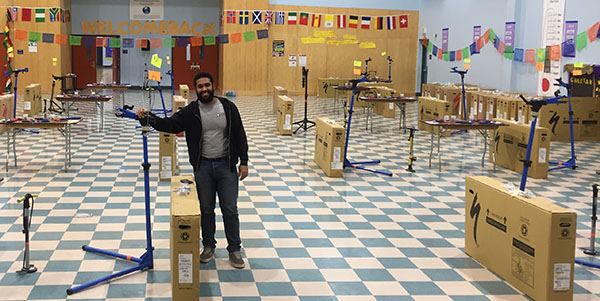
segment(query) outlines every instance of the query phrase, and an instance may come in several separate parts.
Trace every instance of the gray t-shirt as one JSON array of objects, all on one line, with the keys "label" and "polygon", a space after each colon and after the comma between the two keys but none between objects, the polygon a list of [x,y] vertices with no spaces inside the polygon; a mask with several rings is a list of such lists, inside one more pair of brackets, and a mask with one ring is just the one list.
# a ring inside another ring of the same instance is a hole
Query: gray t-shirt
[{"label": "gray t-shirt", "polygon": [[228,147],[226,131],[226,118],[223,105],[218,99],[214,104],[204,104],[199,101],[199,108],[202,124],[202,157],[209,158],[219,158],[228,156]]}]

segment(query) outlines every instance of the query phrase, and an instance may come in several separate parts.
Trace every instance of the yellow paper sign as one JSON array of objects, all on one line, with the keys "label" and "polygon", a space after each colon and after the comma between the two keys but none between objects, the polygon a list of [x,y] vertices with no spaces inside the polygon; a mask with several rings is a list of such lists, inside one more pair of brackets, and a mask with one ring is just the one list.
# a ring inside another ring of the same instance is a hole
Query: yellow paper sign
[{"label": "yellow paper sign", "polygon": [[53,62],[57,62],[57,58],[55,57],[53,58],[52,59]]},{"label": "yellow paper sign", "polygon": [[161,73],[158,71],[153,70],[149,70],[148,73],[148,79],[151,80],[160,81],[161,79]]},{"label": "yellow paper sign", "polygon": [[301,40],[302,44],[323,44],[325,43],[325,39],[323,38],[305,37],[301,38]]},{"label": "yellow paper sign", "polygon": [[170,59],[169,61],[168,59],[167,64],[170,65],[171,63]]},{"label": "yellow paper sign", "polygon": [[471,63],[471,59],[470,58],[466,58],[465,60],[464,58],[464,63]]},{"label": "yellow paper sign", "polygon": [[321,38],[335,38],[337,37],[335,33],[336,32],[330,31],[326,31],[314,30],[314,37]]},{"label": "yellow paper sign", "polygon": [[360,75],[361,73],[361,69],[356,68],[353,70],[353,74],[356,75]]},{"label": "yellow paper sign", "polygon": [[342,37],[346,40],[357,40],[357,39],[356,35],[346,35],[346,34]]},{"label": "yellow paper sign", "polygon": [[582,70],[580,69],[575,69],[575,71],[574,69],[572,73],[573,75],[574,76],[581,76],[582,74]]},{"label": "yellow paper sign", "polygon": [[170,60],[170,56],[166,56],[166,59],[169,60]]},{"label": "yellow paper sign", "polygon": [[583,63],[581,62],[575,62],[574,65],[575,68],[583,68]]},{"label": "yellow paper sign", "polygon": [[336,40],[329,40],[328,39],[327,44],[330,45],[338,46],[342,44],[342,41]]},{"label": "yellow paper sign", "polygon": [[470,68],[470,64],[465,64],[463,65],[464,69],[469,69]]},{"label": "yellow paper sign", "polygon": [[373,42],[362,42],[359,44],[359,48],[367,49],[371,49],[376,48],[376,44]]},{"label": "yellow paper sign", "polygon": [[159,68],[161,68],[162,64],[162,59],[158,57],[158,54],[153,54],[151,60],[151,64],[156,67]]},{"label": "yellow paper sign", "polygon": [[354,60],[354,67],[356,67],[360,68],[362,65],[362,61],[360,61]]}]

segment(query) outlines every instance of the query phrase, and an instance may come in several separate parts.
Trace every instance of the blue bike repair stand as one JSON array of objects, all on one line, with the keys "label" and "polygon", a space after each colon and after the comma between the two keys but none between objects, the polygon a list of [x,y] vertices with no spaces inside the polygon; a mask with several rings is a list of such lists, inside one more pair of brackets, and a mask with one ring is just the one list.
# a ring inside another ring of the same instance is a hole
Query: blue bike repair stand
[{"label": "blue bike repair stand", "polygon": [[171,70],[167,71],[166,74],[170,76],[172,89],[172,98],[175,94],[174,80],[174,76]]},{"label": "blue bike repair stand", "polygon": [[160,83],[160,81],[157,81],[157,89],[158,89],[161,100],[162,106],[162,110],[160,109],[154,109],[151,111],[159,112],[163,112],[165,118],[168,117],[168,113],[172,112],[172,109],[167,110],[166,108],[164,99],[161,86]]},{"label": "blue bike repair stand", "polygon": [[452,67],[450,73],[455,73],[459,74],[461,78],[462,92],[462,113],[463,120],[469,120],[467,119],[466,106],[466,97],[464,79],[468,71],[468,69],[464,70],[458,70],[457,67]]},{"label": "blue bike repair stand", "polygon": [[[71,295],[87,288],[114,278],[123,276],[136,271],[144,271],[149,269],[153,269],[153,250],[151,234],[150,207],[150,188],[149,173],[150,165],[148,162],[148,135],[150,128],[148,124],[148,119],[140,120],[142,127],[143,149],[143,162],[142,166],[144,170],[145,213],[146,223],[146,251],[140,258],[124,255],[119,253],[92,247],[86,245],[82,246],[83,250],[138,263],[137,266],[91,281],[81,285],[70,288],[66,290],[67,294]],[[117,117],[128,118],[138,120],[137,116],[132,111],[117,107],[118,112]]]},{"label": "blue bike repair stand", "polygon": [[523,169],[521,181],[520,186],[520,191],[525,191],[526,183],[527,179],[528,169],[531,165],[531,161],[530,161],[533,142],[538,115],[539,112],[544,105],[549,104],[553,104],[564,103],[564,101],[558,101],[561,99],[566,97],[564,96],[559,96],[557,90],[555,93],[555,97],[546,99],[535,98],[530,100],[525,99],[522,95],[520,95],[521,99],[528,105],[531,106],[533,120],[531,124],[528,142],[527,147],[525,160],[523,162]]},{"label": "blue bike repair stand", "polygon": [[565,162],[555,161],[549,161],[549,165],[556,165],[558,166],[549,168],[549,172],[550,171],[567,168],[577,169],[576,162],[575,147],[573,131],[573,115],[571,99],[572,86],[569,84],[563,82],[561,78],[556,79],[557,83],[553,85],[563,87],[567,89],[568,102],[569,114],[570,138],[571,146],[571,158]]},{"label": "blue bike repair stand", "polygon": [[354,102],[356,97],[359,92],[357,91],[357,87],[360,82],[365,82],[367,79],[367,72],[366,71],[360,79],[349,80],[352,85],[352,96],[350,104],[348,111],[348,123],[346,129],[346,136],[344,152],[344,160],[343,164],[344,168],[346,167],[350,167],[384,175],[392,176],[391,172],[382,171],[366,168],[359,165],[370,164],[377,164],[381,162],[380,160],[369,161],[359,162],[351,162],[347,159],[348,147],[350,133]]}]

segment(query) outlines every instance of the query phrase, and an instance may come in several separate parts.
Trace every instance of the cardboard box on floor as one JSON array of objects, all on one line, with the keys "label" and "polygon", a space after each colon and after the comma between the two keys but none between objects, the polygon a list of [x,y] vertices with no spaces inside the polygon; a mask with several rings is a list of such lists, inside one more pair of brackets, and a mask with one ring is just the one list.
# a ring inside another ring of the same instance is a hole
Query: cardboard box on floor
[{"label": "cardboard box on floor", "polygon": [[[419,104],[418,127],[419,129],[430,133],[434,130],[432,127],[422,122],[422,121],[433,120],[449,120],[452,115],[452,104],[449,102],[430,97],[419,97],[418,106]],[[450,131],[446,131],[441,135],[446,137],[451,135],[453,133]],[[436,126],[436,131],[438,128]]]},{"label": "cardboard box on floor", "polygon": [[277,129],[281,135],[292,135],[292,129],[294,109],[294,101],[290,98],[284,95],[278,95],[278,101],[277,106],[278,106],[276,126]]},{"label": "cardboard box on floor", "polygon": [[[600,99],[589,97],[572,97],[573,123],[573,133],[574,139],[578,141],[593,140],[600,140]],[[538,123],[542,126],[549,128],[552,141],[570,141],[570,129],[569,122],[568,103],[562,104],[552,104],[542,107],[538,119]]]},{"label": "cardboard box on floor", "polygon": [[[370,92],[372,93],[376,91],[377,89],[382,88],[390,88],[390,90],[393,86],[392,83],[382,82],[362,82],[358,84],[361,86],[373,88],[371,90],[367,90],[359,95],[360,96],[364,95]],[[360,101],[358,97],[356,97],[354,101],[354,107],[365,107],[369,104],[363,101]],[[352,92],[350,91],[346,94],[347,100],[348,107],[350,105],[352,96]]]},{"label": "cardboard box on floor", "polygon": [[288,93],[286,89],[280,86],[274,86],[273,89],[273,108],[272,112],[273,114],[277,114],[278,107],[277,106],[278,96],[281,95],[287,95],[287,93]]},{"label": "cardboard box on floor", "polygon": [[173,110],[173,113],[177,112],[178,110],[188,105],[188,99],[186,99],[179,95],[174,95],[173,98],[173,102],[172,106]]},{"label": "cardboard box on floor", "polygon": [[526,198],[514,195],[506,190],[499,181],[483,176],[467,176],[465,187],[465,249],[466,253],[519,290],[535,300],[547,300],[560,301],[573,299],[573,292],[575,245],[577,217],[576,213],[554,204],[548,200],[540,198]]},{"label": "cardboard box on floor", "polygon": [[189,87],[185,84],[180,84],[179,87],[179,92],[182,97],[188,100],[189,100],[190,97],[189,92],[190,94]]},{"label": "cardboard box on floor", "polygon": [[[332,86],[343,85],[351,79],[349,78],[319,78],[317,82],[318,86],[318,98],[334,98],[335,94],[335,89],[332,88]],[[338,91],[338,95],[339,97],[339,93]]]},{"label": "cardboard box on floor", "polygon": [[345,140],[345,130],[343,126],[330,119],[319,117],[316,121],[316,131],[315,142],[314,161],[328,177],[343,177],[343,167]]},{"label": "cardboard box on floor", "polygon": [[438,91],[438,99],[451,103],[452,110],[451,115],[458,116],[462,116],[462,88],[458,88],[453,86],[440,86],[437,91]]},{"label": "cardboard box on floor", "polygon": [[34,116],[43,110],[42,99],[41,93],[42,91],[40,83],[33,83],[25,87],[23,109],[23,113],[29,116]]},{"label": "cardboard box on floor", "polygon": [[179,172],[178,168],[178,164],[176,142],[175,135],[163,132],[159,132],[159,181],[168,181]]},{"label": "cardboard box on floor", "polygon": [[[14,109],[13,111],[14,103],[14,95],[12,94],[1,94],[0,97],[0,119],[7,119],[14,118]],[[5,131],[5,127],[4,125],[0,125],[0,134],[3,134]]]},{"label": "cardboard box on floor", "polygon": [[[521,173],[523,169],[523,160],[525,159],[530,129],[530,124],[520,124],[513,122],[502,120],[507,126],[502,126],[496,131],[495,142],[495,148],[490,150],[489,160],[492,161],[492,155],[495,155],[497,165]],[[536,127],[530,159],[532,162],[528,170],[528,176],[535,178],[547,178],[549,165],[548,164],[550,149],[550,144],[549,129],[542,127]]]},{"label": "cardboard box on floor", "polygon": [[[374,113],[378,114],[385,118],[395,118],[395,110],[396,106],[394,102],[387,103],[383,102],[379,102],[374,105],[373,109]],[[393,97],[397,94],[396,90],[386,87],[378,87],[374,90],[374,94],[379,97]]]},{"label": "cardboard box on floor", "polygon": [[[170,252],[171,274],[172,300],[197,300],[199,296],[200,270],[199,266],[200,262],[199,254],[200,244],[200,223],[201,217],[194,176],[190,175],[175,176],[171,178],[171,196],[170,219]],[[181,180],[187,180],[192,182],[189,186],[189,194],[180,196],[177,192],[182,185]]]}]

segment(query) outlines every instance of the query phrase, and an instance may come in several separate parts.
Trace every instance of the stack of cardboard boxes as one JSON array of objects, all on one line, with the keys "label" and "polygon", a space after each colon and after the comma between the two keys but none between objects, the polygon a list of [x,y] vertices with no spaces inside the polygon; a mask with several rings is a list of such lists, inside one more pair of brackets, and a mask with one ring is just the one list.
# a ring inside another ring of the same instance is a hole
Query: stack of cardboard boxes
[{"label": "stack of cardboard boxes", "polygon": [[317,164],[325,173],[328,177],[343,177],[344,160],[345,130],[342,125],[335,123],[335,121],[321,117],[316,120],[316,134],[315,143],[314,160]]},{"label": "stack of cardboard boxes", "polygon": [[185,84],[180,84],[179,87],[179,92],[182,97],[189,100],[190,94],[189,87]]},{"label": "stack of cardboard boxes", "polygon": [[483,176],[467,176],[466,181],[465,218],[465,251],[477,261],[501,277],[510,284],[535,300],[551,300],[556,301],[573,299],[575,243],[576,236],[577,214],[541,198],[524,198],[506,190],[499,181]]},{"label": "stack of cardboard boxes", "polygon": [[272,113],[275,114],[277,114],[278,106],[278,97],[281,95],[287,95],[287,93],[288,93],[286,89],[280,86],[274,86],[273,89],[273,109]]},{"label": "stack of cardboard boxes", "polygon": [[[395,118],[395,105],[393,102],[387,103],[383,102],[379,102],[375,104],[373,109],[374,113],[378,114],[386,118]],[[371,90],[370,96],[387,98],[385,97],[393,97],[397,96],[396,90],[387,87],[381,86]]]},{"label": "stack of cardboard boxes", "polygon": [[[187,175],[183,176],[175,176],[171,180],[170,235],[171,286],[172,288],[172,300],[197,300],[199,296],[200,270],[199,266],[200,262],[199,254],[200,244],[200,223],[201,217],[194,176],[192,175]],[[182,185],[187,185],[187,189],[182,189]]]},{"label": "stack of cardboard boxes", "polygon": [[276,127],[281,135],[292,135],[293,114],[294,110],[294,101],[286,95],[279,95],[277,101],[277,114]]},{"label": "stack of cardboard boxes", "polygon": [[[434,120],[451,120],[453,111],[452,107],[452,103],[435,98],[431,97],[419,97],[418,104],[418,129],[431,133],[434,129],[429,125],[428,125],[421,121]],[[443,136],[450,136],[452,132],[447,131],[443,133]],[[436,129],[440,129],[437,126]]]},{"label": "stack of cardboard boxes", "polygon": [[24,106],[23,113],[29,116],[34,116],[43,110],[42,98],[41,93],[42,91],[40,83],[33,83],[25,87],[24,98]]}]

